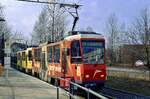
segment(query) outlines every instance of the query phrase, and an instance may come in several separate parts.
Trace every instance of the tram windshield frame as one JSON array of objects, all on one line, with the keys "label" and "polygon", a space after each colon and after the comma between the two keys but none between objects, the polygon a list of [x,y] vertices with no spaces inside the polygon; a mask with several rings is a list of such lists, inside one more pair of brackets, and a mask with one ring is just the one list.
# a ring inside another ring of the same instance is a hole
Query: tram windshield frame
[{"label": "tram windshield frame", "polygon": [[84,64],[105,64],[105,45],[104,41],[94,40],[81,40],[82,54],[82,59]]}]

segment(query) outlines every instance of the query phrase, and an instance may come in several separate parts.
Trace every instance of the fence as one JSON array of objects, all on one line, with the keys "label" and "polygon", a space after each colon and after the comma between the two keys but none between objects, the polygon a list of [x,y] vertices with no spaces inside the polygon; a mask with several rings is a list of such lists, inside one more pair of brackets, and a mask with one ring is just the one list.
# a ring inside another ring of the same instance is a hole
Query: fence
[{"label": "fence", "polygon": [[130,69],[132,70],[118,69],[112,69],[108,68],[107,71],[107,75],[110,76],[120,77],[131,78],[137,79],[146,80],[150,81],[150,71],[142,70],[134,70]]}]

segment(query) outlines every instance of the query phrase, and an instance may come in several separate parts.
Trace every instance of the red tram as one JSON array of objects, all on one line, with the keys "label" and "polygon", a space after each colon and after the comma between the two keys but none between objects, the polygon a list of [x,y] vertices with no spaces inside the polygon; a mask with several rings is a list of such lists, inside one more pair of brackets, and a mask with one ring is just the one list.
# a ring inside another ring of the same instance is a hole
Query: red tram
[{"label": "red tram", "polygon": [[[54,43],[47,43],[43,44],[36,48],[33,48],[32,51],[33,60],[32,65],[32,74],[40,75],[39,76],[40,78],[53,84],[55,84],[56,80],[57,77],[61,77],[71,81],[71,78],[74,82],[79,84],[85,87],[92,88],[99,86],[103,86],[105,82],[106,78],[106,74],[105,53],[105,41],[104,37],[100,34],[93,32],[73,31],[68,33],[70,34],[70,35],[66,37],[61,41]],[[62,87],[66,87],[70,85],[60,80],[59,80],[59,85]]]}]

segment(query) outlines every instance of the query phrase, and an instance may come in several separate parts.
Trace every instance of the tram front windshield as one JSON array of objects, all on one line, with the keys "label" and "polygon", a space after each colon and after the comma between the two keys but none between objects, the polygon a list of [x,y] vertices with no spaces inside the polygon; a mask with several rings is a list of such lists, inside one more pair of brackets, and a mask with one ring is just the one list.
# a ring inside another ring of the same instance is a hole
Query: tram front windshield
[{"label": "tram front windshield", "polygon": [[84,64],[104,64],[104,42],[103,41],[89,40],[82,40],[82,46],[83,52],[82,50],[83,54],[83,60]]}]

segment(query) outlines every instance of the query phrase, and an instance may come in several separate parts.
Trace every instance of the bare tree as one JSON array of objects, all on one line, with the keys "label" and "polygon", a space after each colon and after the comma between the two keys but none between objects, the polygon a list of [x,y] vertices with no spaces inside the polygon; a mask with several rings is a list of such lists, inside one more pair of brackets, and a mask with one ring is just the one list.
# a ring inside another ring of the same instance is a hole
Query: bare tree
[{"label": "bare tree", "polygon": [[5,42],[7,40],[8,40],[11,34],[11,28],[8,26],[7,21],[5,18],[4,11],[3,12],[4,9],[1,5],[0,3],[0,20],[1,18],[0,25],[0,37],[1,39],[3,35],[4,37]]},{"label": "bare tree", "polygon": [[13,35],[12,37],[14,41],[15,42],[22,43],[23,41],[23,34],[20,32],[16,31]]},{"label": "bare tree", "polygon": [[47,12],[47,7],[44,7],[40,14],[38,19],[35,24],[34,27],[32,35],[32,39],[33,43],[37,44],[42,43],[47,41],[47,34],[46,36],[47,31],[47,27],[48,21],[47,23],[48,19]]},{"label": "bare tree", "polygon": [[[48,19],[49,22],[48,27],[49,38],[50,39],[48,40],[53,42],[61,40],[65,32],[66,28],[66,22],[65,18],[66,20],[66,15],[63,13],[66,12],[62,9],[61,9],[59,5],[55,5],[56,4],[52,5],[49,5],[48,10],[49,21]],[[61,0],[51,0],[54,2],[58,2]],[[61,1],[62,3],[62,0]]]},{"label": "bare tree", "polygon": [[4,53],[5,43],[8,39],[9,41],[10,35],[10,28],[9,28],[6,20],[5,17],[2,6],[1,5],[0,3],[0,64],[1,62],[3,66],[4,64]]},{"label": "bare tree", "polygon": [[[65,18],[66,20],[66,15],[64,13],[65,11],[61,9],[58,5],[52,4],[54,5],[45,6],[39,16],[39,18],[35,24],[34,27],[32,35],[32,42],[36,43],[37,44],[42,43],[48,41],[49,41],[53,42],[58,41],[62,39],[66,29],[66,23]],[[56,0],[53,0],[53,2],[56,2]],[[57,1],[58,3],[58,0]]]},{"label": "bare tree", "polygon": [[148,8],[146,8],[142,10],[140,16],[136,18],[136,19],[131,28],[130,29],[130,30],[128,34],[129,42],[132,44],[139,44],[143,46],[144,48],[144,52],[146,53],[141,53],[145,56],[143,57],[146,62],[147,67],[150,69],[150,12]]},{"label": "bare tree", "polygon": [[116,57],[115,52],[118,46],[118,44],[120,29],[119,31],[120,26],[118,22],[118,19],[115,14],[111,14],[108,18],[107,24],[106,25],[106,29],[108,37],[107,36],[108,42],[107,43],[108,47],[107,47],[109,52],[109,56],[111,61],[111,64],[110,65],[116,62]]},{"label": "bare tree", "polygon": [[25,38],[23,34],[23,33],[17,31],[13,32],[13,34],[11,36],[11,42],[14,43],[15,42],[20,43],[24,43],[25,45]]}]

